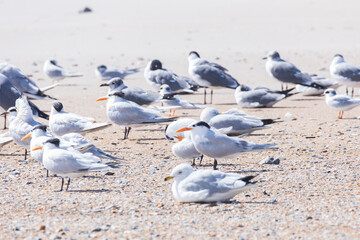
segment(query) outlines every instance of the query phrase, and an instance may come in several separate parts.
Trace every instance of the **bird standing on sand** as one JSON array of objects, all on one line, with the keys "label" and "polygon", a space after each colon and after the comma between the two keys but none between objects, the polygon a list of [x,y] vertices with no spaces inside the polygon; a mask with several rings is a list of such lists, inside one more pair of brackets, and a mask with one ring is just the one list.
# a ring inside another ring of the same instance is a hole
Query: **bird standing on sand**
[{"label": "bird standing on sand", "polygon": [[180,202],[227,202],[241,192],[254,186],[255,182],[249,182],[256,176],[244,176],[234,173],[225,173],[214,170],[194,170],[189,164],[180,164],[173,169],[170,175],[163,180],[166,181],[173,179],[175,180],[172,186],[172,192],[175,199]]},{"label": "bird standing on sand", "polygon": [[343,117],[344,111],[350,110],[360,105],[360,99],[353,98],[349,96],[343,95],[337,95],[335,90],[330,88],[330,89],[325,90],[324,95],[325,93],[326,98],[326,102],[328,106],[335,109],[340,111],[339,112],[338,119],[342,119]]},{"label": "bird standing on sand", "polygon": [[[239,85],[238,81],[229,74],[227,73],[227,69],[218,64],[210,62],[200,58],[200,56],[197,52],[193,51],[189,53],[188,59],[189,65],[188,70],[190,77],[201,86],[207,87],[211,88],[211,99],[210,103],[212,103],[213,95],[213,88],[227,88],[236,89]],[[204,104],[206,104],[206,88],[204,88]]]}]

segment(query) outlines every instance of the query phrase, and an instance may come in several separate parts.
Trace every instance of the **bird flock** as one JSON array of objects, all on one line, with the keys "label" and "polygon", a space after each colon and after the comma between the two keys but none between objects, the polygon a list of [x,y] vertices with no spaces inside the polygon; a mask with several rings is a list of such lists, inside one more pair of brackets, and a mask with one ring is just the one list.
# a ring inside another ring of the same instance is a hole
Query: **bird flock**
[{"label": "bird flock", "polygon": [[[243,139],[248,134],[268,128],[282,120],[276,119],[262,119],[256,116],[252,116],[237,108],[232,108],[220,113],[217,109],[207,106],[207,88],[211,89],[209,103],[213,103],[214,88],[227,88],[234,89],[234,100],[241,108],[258,108],[271,107],[280,101],[296,94],[307,96],[325,95],[325,100],[328,106],[339,111],[338,119],[343,118],[344,112],[360,105],[360,99],[354,98],[354,87],[360,87],[360,67],[346,62],[341,54],[336,54],[331,62],[330,71],[331,79],[303,72],[293,64],[281,58],[279,52],[271,51],[266,56],[265,69],[269,76],[281,83],[281,90],[274,90],[261,86],[253,88],[240,83],[231,75],[225,67],[201,58],[198,52],[193,51],[188,54],[188,69],[189,77],[180,76],[165,68],[160,60],[156,59],[149,62],[143,71],[145,80],[155,91],[125,85],[124,80],[128,75],[140,72],[141,68],[121,70],[100,65],[94,70],[98,79],[107,81],[99,86],[108,88],[107,95],[97,98],[97,102],[107,100],[106,113],[110,122],[97,123],[95,119],[64,111],[64,105],[54,97],[44,93],[58,85],[60,80],[71,77],[80,77],[84,74],[70,72],[60,66],[56,60],[45,60],[43,70],[47,77],[53,80],[53,84],[40,89],[31,78],[22,73],[20,69],[6,62],[0,62],[0,110],[5,119],[4,126],[9,122],[8,131],[0,135],[0,148],[13,141],[25,149],[25,160],[29,149],[32,158],[41,163],[47,171],[47,177],[51,173],[61,177],[61,192],[64,188],[65,178],[68,178],[66,190],[70,187],[70,179],[83,176],[92,172],[107,171],[113,168],[119,168],[125,162],[97,147],[83,135],[90,132],[101,131],[113,124],[125,127],[124,139],[128,138],[132,128],[137,126],[159,124],[164,125],[164,137],[173,143],[172,148],[173,155],[180,159],[193,161],[191,165],[186,163],[176,166],[164,181],[174,179],[171,192],[178,202],[207,202],[228,201],[239,193],[255,185],[256,181],[250,181],[257,176],[245,176],[234,173],[226,173],[216,170],[220,160],[237,158],[241,153],[252,151],[275,151],[280,147],[273,143],[256,143]],[[175,109],[201,109],[200,119],[180,118],[175,115]],[[182,95],[193,94],[201,88],[204,92],[203,104],[193,103],[184,99]],[[53,99],[49,116],[30,100]],[[213,159],[213,169],[194,169],[195,165],[201,166],[204,156]],[[346,85],[346,95],[337,95],[335,89],[342,85]],[[36,121],[33,117],[39,117],[48,120],[48,126]],[[352,88],[350,97],[348,88]]]}]

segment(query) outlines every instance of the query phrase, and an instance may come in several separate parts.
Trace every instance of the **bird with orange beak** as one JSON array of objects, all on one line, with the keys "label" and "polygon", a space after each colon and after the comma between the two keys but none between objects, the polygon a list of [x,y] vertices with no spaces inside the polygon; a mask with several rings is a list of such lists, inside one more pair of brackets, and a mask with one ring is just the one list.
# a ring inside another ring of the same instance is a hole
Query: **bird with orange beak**
[{"label": "bird with orange beak", "polygon": [[191,138],[197,151],[202,154],[209,157],[214,158],[214,162],[213,167],[215,171],[217,164],[217,159],[222,159],[233,158],[237,157],[241,153],[251,151],[268,149],[272,147],[277,144],[258,144],[238,138],[231,138],[226,135],[216,131],[213,131],[207,123],[202,121],[200,121],[180,129],[175,132],[180,132],[191,131]]},{"label": "bird with orange beak", "polygon": [[96,101],[108,100],[106,108],[107,108],[107,115],[110,120],[114,123],[118,125],[125,126],[125,130],[124,139],[127,139],[132,126],[137,126],[145,124],[151,124],[165,122],[173,121],[173,118],[162,117],[158,115],[158,112],[154,110],[149,108],[145,108],[133,102],[124,99],[124,93],[120,91],[119,92],[111,93],[106,97],[102,97],[97,99]]}]

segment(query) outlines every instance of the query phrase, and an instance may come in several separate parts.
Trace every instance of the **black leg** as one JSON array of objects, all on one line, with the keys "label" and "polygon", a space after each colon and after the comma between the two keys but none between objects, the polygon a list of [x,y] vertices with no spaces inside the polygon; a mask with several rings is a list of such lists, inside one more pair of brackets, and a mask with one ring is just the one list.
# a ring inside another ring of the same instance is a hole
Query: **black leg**
[{"label": "black leg", "polygon": [[64,179],[62,176],[62,180],[61,187],[60,191],[63,191]]},{"label": "black leg", "polygon": [[195,166],[195,160],[197,159],[194,158],[191,165],[194,166]]},{"label": "black leg", "polygon": [[50,171],[46,170],[46,177],[49,177],[49,172]]},{"label": "black leg", "polygon": [[24,160],[28,159],[27,158],[27,149],[25,149],[25,155]]},{"label": "black leg", "polygon": [[211,89],[211,97],[210,104],[212,104],[213,100],[213,89]]},{"label": "black leg", "polygon": [[283,84],[281,84],[281,91],[283,91]]},{"label": "black leg", "polygon": [[128,127],[128,130],[126,138],[128,138],[131,128],[132,127]]},{"label": "black leg", "polygon": [[352,98],[354,95],[354,88],[352,88]]},{"label": "black leg", "polygon": [[218,164],[216,159],[214,159],[213,168],[213,170],[217,170],[217,164]]},{"label": "black leg", "polygon": [[66,191],[68,191],[68,190],[70,183],[70,177],[68,180]]},{"label": "black leg", "polygon": [[6,124],[7,114],[4,114],[4,128],[2,129],[6,129]]},{"label": "black leg", "polygon": [[206,88],[204,88],[204,104],[206,104]]},{"label": "black leg", "polygon": [[200,160],[199,166],[200,165],[201,167],[202,163],[202,162],[204,155],[201,155]]},{"label": "black leg", "polygon": [[348,95],[348,88],[346,86],[346,95]]},{"label": "black leg", "polygon": [[123,137],[124,141],[126,139],[127,131],[127,127],[125,127],[124,138]]}]

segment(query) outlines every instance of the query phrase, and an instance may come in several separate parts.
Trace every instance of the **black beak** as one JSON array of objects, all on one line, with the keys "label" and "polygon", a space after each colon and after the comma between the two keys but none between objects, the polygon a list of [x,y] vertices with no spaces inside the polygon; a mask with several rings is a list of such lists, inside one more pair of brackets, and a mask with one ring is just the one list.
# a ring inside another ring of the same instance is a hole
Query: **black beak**
[{"label": "black beak", "polygon": [[265,60],[269,57],[264,57],[261,59]]},{"label": "black beak", "polygon": [[103,83],[105,84],[101,84],[100,87],[109,86],[107,83]]}]

